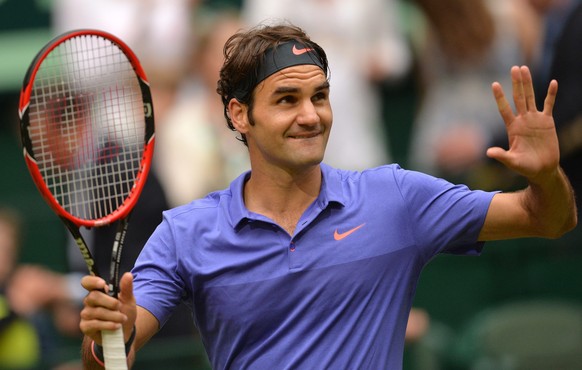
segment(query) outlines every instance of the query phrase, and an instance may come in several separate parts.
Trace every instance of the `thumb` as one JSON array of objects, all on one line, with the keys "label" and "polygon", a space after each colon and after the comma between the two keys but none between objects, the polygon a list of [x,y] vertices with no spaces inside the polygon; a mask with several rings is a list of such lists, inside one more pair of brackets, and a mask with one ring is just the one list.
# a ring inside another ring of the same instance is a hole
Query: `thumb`
[{"label": "thumb", "polygon": [[494,159],[500,162],[506,166],[508,166],[510,161],[510,157],[509,152],[499,147],[492,147],[487,150],[486,155],[490,158]]},{"label": "thumb", "polygon": [[129,271],[123,274],[120,280],[120,285],[119,300],[124,304],[128,303],[132,304],[135,300],[133,293],[133,276]]},{"label": "thumb", "polygon": [[133,292],[133,275],[128,272],[121,277],[120,282],[120,292],[118,298],[122,305],[121,311],[127,316],[127,320],[123,323],[124,333],[124,338],[127,343],[130,337],[134,327],[137,315],[137,310],[135,298]]}]

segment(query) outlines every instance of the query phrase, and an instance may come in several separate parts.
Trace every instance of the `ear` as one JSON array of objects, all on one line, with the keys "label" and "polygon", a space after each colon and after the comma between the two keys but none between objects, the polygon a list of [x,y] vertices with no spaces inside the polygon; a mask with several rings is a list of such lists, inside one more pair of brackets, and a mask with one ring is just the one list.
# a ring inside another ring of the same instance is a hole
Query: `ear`
[{"label": "ear", "polygon": [[237,131],[242,134],[246,134],[248,131],[250,125],[248,119],[248,106],[240,102],[235,98],[230,100],[228,106],[228,110],[232,124]]}]

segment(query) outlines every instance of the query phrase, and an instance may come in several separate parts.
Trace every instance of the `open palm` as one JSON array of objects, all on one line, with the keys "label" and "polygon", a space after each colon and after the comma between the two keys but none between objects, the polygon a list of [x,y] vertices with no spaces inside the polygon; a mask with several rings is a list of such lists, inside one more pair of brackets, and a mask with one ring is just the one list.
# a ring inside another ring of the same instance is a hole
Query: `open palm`
[{"label": "open palm", "polygon": [[543,111],[538,111],[536,106],[532,80],[528,67],[521,67],[513,66],[511,72],[513,91],[513,97],[516,110],[515,114],[506,98],[501,85],[496,82],[491,86],[500,113],[504,121],[509,141],[509,149],[494,147],[488,149],[487,155],[499,161],[512,170],[534,182],[542,181],[544,177],[557,169],[559,161],[559,146],[552,113],[558,86],[555,80],[550,82],[544,104]]}]

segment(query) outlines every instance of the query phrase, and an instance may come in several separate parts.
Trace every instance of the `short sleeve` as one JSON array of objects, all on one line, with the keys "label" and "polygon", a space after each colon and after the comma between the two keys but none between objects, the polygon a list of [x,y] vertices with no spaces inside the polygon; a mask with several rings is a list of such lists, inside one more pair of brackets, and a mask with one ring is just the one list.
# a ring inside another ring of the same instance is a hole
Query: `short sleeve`
[{"label": "short sleeve", "polygon": [[487,192],[479,190],[470,190],[466,185],[455,185],[445,180],[418,172],[405,170],[397,168],[394,172],[396,182],[406,205],[409,220],[416,243],[429,258],[440,252],[459,254],[480,254],[484,243],[478,241],[478,236],[483,226],[488,209],[495,192]]},{"label": "short sleeve", "polygon": [[172,231],[170,223],[164,214],[164,220],[156,229],[146,244],[136,262],[132,272],[134,276],[134,294],[138,305],[146,309],[156,317],[162,326],[172,314],[175,308],[182,300],[185,294],[183,281],[178,273],[178,260]]}]

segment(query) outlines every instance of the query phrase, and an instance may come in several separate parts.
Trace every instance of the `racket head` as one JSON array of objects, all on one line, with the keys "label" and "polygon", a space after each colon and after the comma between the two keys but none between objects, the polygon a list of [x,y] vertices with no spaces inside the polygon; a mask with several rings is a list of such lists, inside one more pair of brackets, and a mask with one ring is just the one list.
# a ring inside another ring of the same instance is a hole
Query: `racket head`
[{"label": "racket head", "polygon": [[34,58],[25,76],[19,106],[21,140],[26,164],[39,191],[54,211],[77,226],[94,227],[104,226],[127,216],[137,201],[150,169],[155,139],[153,105],[147,77],[137,57],[125,43],[114,35],[100,30],[84,29],[65,33],[54,38]]}]

